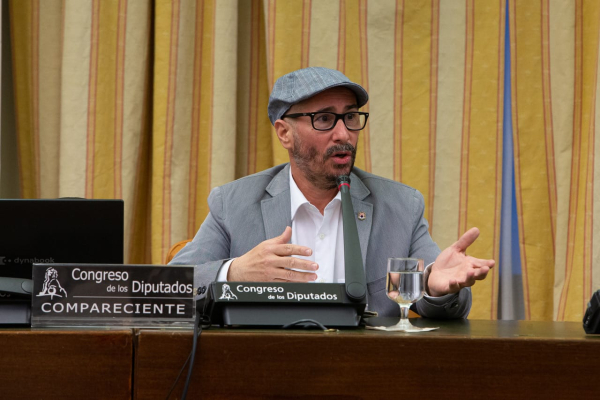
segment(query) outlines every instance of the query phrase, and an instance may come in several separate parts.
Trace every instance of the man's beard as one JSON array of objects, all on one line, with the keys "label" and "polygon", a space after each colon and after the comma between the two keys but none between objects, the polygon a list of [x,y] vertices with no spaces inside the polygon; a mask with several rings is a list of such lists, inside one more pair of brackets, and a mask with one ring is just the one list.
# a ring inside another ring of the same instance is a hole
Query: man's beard
[{"label": "man's beard", "polygon": [[[294,134],[295,143],[291,153],[296,165],[309,181],[318,189],[329,190],[333,189],[337,187],[337,178],[342,175],[349,175],[353,168],[356,155],[356,148],[349,143],[337,145],[328,148],[320,159],[317,150],[313,147],[308,147],[299,139],[298,135]],[[329,157],[336,152],[351,152],[350,169],[346,172],[347,165],[333,164],[333,168],[339,170],[339,173],[332,173],[326,172],[325,164]]]}]

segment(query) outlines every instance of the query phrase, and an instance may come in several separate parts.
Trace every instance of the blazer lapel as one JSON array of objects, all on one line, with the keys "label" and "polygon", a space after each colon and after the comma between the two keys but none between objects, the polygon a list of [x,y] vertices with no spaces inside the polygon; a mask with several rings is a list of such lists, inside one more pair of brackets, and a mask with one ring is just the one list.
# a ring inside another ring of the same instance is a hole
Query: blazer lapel
[{"label": "blazer lapel", "polygon": [[366,259],[368,246],[371,230],[373,218],[373,204],[363,201],[370,193],[368,189],[360,179],[355,174],[351,174],[351,188],[350,192],[352,200],[355,218],[358,232],[362,258],[364,267],[366,268]]},{"label": "blazer lapel", "polygon": [[266,237],[267,240],[278,236],[282,234],[287,226],[291,226],[291,203],[289,191],[289,163],[275,176],[265,190],[273,197],[261,200],[261,207]]}]

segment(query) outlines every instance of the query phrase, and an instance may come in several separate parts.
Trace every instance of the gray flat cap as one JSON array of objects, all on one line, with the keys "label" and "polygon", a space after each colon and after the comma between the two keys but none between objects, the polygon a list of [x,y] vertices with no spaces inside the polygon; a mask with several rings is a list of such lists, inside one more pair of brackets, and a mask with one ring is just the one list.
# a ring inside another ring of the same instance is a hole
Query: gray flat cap
[{"label": "gray flat cap", "polygon": [[268,110],[269,119],[273,125],[279,119],[295,104],[333,87],[345,87],[351,90],[355,93],[359,107],[364,106],[368,100],[368,94],[364,88],[357,84],[350,81],[345,75],[338,71],[322,67],[311,67],[303,69],[297,70],[280,77],[275,83],[269,99]]}]

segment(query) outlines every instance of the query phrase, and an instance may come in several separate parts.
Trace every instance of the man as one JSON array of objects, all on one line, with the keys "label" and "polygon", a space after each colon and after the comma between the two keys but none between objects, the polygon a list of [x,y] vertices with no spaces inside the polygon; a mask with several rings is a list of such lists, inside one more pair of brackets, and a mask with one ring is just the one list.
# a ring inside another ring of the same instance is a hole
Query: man
[{"label": "man", "polygon": [[424,216],[424,200],[420,193],[405,185],[353,168],[359,132],[364,128],[369,114],[358,112],[368,101],[368,93],[338,71],[317,67],[312,67],[292,72],[278,79],[269,98],[268,113],[282,146],[288,151],[290,162],[238,180],[214,189],[208,197],[210,212],[193,241],[180,251],[171,263],[197,265],[196,284],[202,297],[211,281],[248,281],[343,282],[344,272],[343,238],[340,197],[335,180],[340,175],[351,174],[351,193],[366,274],[369,310],[376,311],[382,316],[399,316],[399,307],[387,298],[385,287],[387,258],[392,257],[409,257],[422,258],[428,266],[425,273],[426,296],[414,305],[421,316],[439,318],[466,318],[471,306],[470,286],[485,277],[495,261],[478,259],[465,255],[466,248],[479,236],[477,228],[470,229],[453,245],[441,252],[428,233],[428,226]]}]

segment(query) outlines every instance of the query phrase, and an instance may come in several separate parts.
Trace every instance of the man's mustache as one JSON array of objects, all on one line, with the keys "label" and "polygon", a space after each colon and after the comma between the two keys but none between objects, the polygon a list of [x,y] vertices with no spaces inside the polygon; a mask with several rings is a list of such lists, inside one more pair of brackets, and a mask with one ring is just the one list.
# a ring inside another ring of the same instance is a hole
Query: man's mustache
[{"label": "man's mustache", "polygon": [[352,158],[354,158],[356,154],[356,148],[352,145],[350,143],[346,143],[346,144],[335,145],[327,149],[324,155],[324,160],[328,158],[337,152],[351,152],[352,156]]}]

